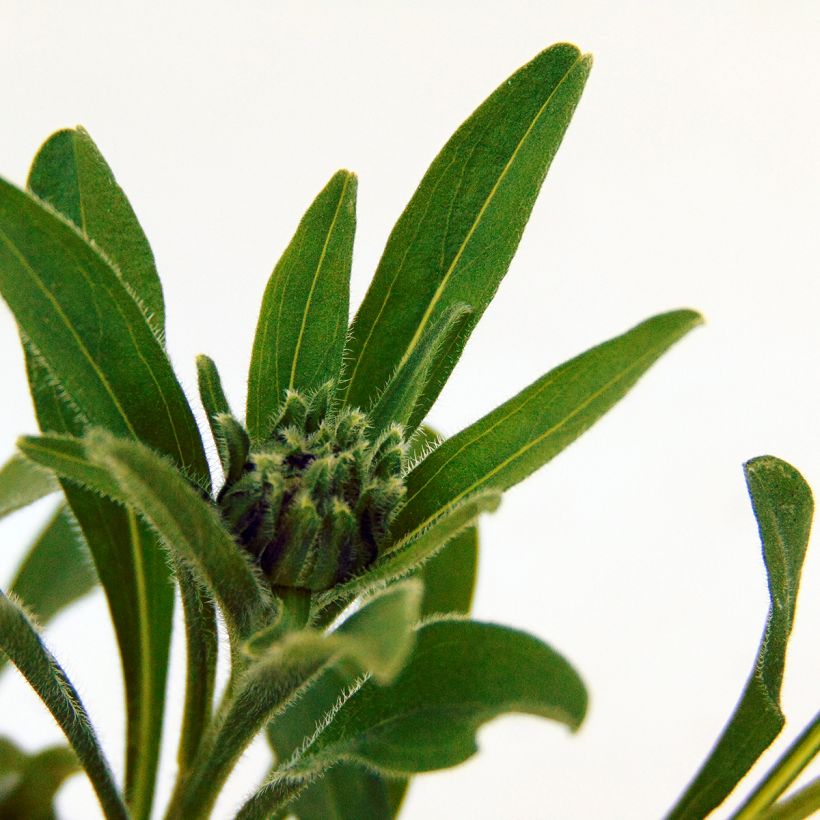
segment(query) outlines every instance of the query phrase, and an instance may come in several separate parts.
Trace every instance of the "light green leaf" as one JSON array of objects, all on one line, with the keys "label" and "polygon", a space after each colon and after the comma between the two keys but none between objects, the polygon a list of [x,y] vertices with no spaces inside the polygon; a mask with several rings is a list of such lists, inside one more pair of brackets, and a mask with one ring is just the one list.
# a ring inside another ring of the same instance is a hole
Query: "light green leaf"
[{"label": "light green leaf", "polygon": [[112,774],[78,694],[55,659],[45,647],[26,614],[19,606],[0,591],[0,651],[4,652],[38,694],[64,733],[89,777],[107,818],[127,819],[129,815],[115,784]]},{"label": "light green leaf", "polygon": [[308,209],[287,249],[273,271],[265,291],[255,337],[249,373],[247,405],[247,424],[252,440],[262,440],[270,433],[269,423],[288,388],[308,392],[329,381],[337,379],[340,371],[348,318],[349,284],[355,226],[356,177],[348,171],[338,171]]},{"label": "light green leaf", "polygon": [[291,632],[259,654],[251,651],[251,660],[232,688],[230,700],[218,716],[215,727],[203,743],[192,773],[183,789],[173,800],[169,817],[182,818],[207,815],[220,788],[247,745],[275,714],[282,711],[305,690],[328,663],[336,662],[349,664],[360,673],[368,673],[383,684],[392,680],[405,663],[415,642],[414,626],[418,618],[422,589],[416,580],[394,586],[371,599],[332,633],[326,635],[314,630]]},{"label": "light green leaf", "polygon": [[[472,306],[476,323],[491,300],[514,255],[539,190],[579,100],[591,66],[591,58],[569,44],[559,44],[548,48],[506,80],[458,129],[433,162],[391,234],[372,283],[353,323],[348,384],[343,398],[350,404],[366,408],[394,371],[408,360],[427,328],[452,305],[461,302]],[[439,390],[460,354],[460,348],[438,364],[429,384]]]},{"label": "light green leaf", "polygon": [[722,802],[780,732],[786,722],[779,703],[788,641],[792,628],[800,577],[809,537],[813,512],[813,501],[810,488],[800,474],[790,465],[772,456],[762,456],[744,464],[746,479],[761,537],[771,603],[760,647],[749,679],[734,712],[709,756],[668,816],[670,820],[705,816]]},{"label": "light green leaf", "polygon": [[65,780],[80,769],[76,756],[70,748],[63,746],[50,747],[31,755],[24,753],[6,738],[0,738],[0,818],[24,818],[28,820],[58,820],[53,803],[57,792]]},{"label": "light green leaf", "polygon": [[79,127],[58,131],[50,137],[38,151],[29,173],[28,186],[35,194],[73,222],[82,233],[96,243],[122,273],[132,292],[144,308],[151,324],[159,335],[164,332],[164,304],[161,286],[149,243],[126,196],[116,181],[110,168],[86,131]]},{"label": "light green leaf", "polygon": [[10,513],[22,508],[59,489],[59,486],[51,474],[16,454],[6,462],[0,470],[0,518],[4,517]]},{"label": "light green leaf", "polygon": [[447,350],[452,339],[460,335],[467,323],[471,321],[471,309],[467,305],[457,304],[448,309],[435,324],[428,328],[412,354],[395,372],[368,412],[374,433],[378,435],[392,423],[407,425],[426,389],[432,370],[440,360],[442,350]]},{"label": "light green leaf", "polygon": [[487,489],[503,491],[522,480],[556,455],[577,438],[625,395],[643,373],[675,342],[702,321],[693,311],[683,310],[657,316],[642,323],[625,334],[598,346],[553,370],[492,412],[441,445],[414,469],[407,478],[407,501],[391,528],[394,537],[400,539],[424,529],[445,508],[474,492]]},{"label": "light green leaf", "polygon": [[393,776],[450,767],[470,758],[477,750],[475,734],[480,725],[505,712],[532,714],[556,720],[576,730],[586,712],[587,694],[578,674],[559,654],[532,636],[492,624],[455,620],[432,622],[418,630],[418,641],[413,656],[398,678],[390,686],[378,687],[367,681],[328,719],[309,745],[276,770],[272,779],[246,803],[237,817],[247,820],[264,818],[296,795],[314,778],[339,761],[352,762]]}]

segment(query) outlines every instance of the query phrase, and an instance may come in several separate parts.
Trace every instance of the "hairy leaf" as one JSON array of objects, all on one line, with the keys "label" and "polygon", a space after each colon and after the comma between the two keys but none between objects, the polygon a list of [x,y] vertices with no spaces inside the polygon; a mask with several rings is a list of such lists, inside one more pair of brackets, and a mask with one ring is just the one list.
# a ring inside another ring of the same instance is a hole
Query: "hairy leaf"
[{"label": "hairy leaf", "polygon": [[59,130],[50,137],[38,151],[29,173],[28,186],[35,194],[73,222],[85,236],[89,237],[101,248],[122,273],[136,297],[144,307],[150,322],[158,334],[164,333],[164,304],[161,286],[149,243],[126,196],[116,181],[110,168],[87,132],[81,127]]},{"label": "hairy leaf", "polygon": [[679,819],[705,816],[722,802],[780,732],[786,722],[779,703],[788,641],[792,628],[800,577],[809,537],[813,512],[813,501],[810,488],[796,469],[771,455],[750,460],[744,466],[746,479],[761,537],[771,602],[761,643],[749,680],[732,715],[710,754],[668,817]]},{"label": "hairy leaf", "polygon": [[6,654],[37,693],[61,728],[89,777],[107,818],[127,819],[129,815],[115,784],[112,774],[78,694],[55,659],[45,647],[25,612],[13,601],[0,591],[0,650]]},{"label": "hairy leaf", "polygon": [[57,490],[59,486],[51,474],[29,461],[15,454],[0,469],[0,518],[26,506]]},{"label": "hairy leaf", "polygon": [[442,350],[447,350],[452,339],[459,336],[464,327],[471,319],[471,310],[467,305],[456,304],[444,313],[438,321],[427,330],[410,357],[397,369],[376,401],[368,412],[374,432],[378,434],[392,423],[407,425],[427,387],[432,370],[440,360]]},{"label": "hairy leaf", "polygon": [[394,586],[371,599],[336,631],[328,635],[312,630],[289,633],[261,653],[251,652],[251,661],[234,685],[230,700],[220,714],[216,725],[204,743],[192,775],[182,793],[178,795],[169,814],[173,817],[201,816],[209,810],[221,785],[248,744],[273,716],[306,690],[318,673],[330,662],[337,661],[352,665],[360,673],[368,673],[383,684],[392,680],[404,664],[415,642],[414,626],[418,618],[421,588],[417,580]]},{"label": "hairy leaf", "polygon": [[254,441],[263,439],[270,433],[269,424],[288,388],[307,392],[339,376],[348,318],[349,284],[355,226],[356,178],[349,171],[338,171],[308,209],[287,249],[273,271],[265,291],[255,337],[248,379],[247,420],[248,431]]},{"label": "hairy leaf", "polygon": [[503,491],[522,480],[569,445],[627,393],[641,375],[675,342],[702,320],[697,313],[683,310],[657,316],[642,323],[625,334],[598,346],[551,371],[510,400],[441,445],[414,469],[407,478],[407,500],[391,529],[395,538],[402,538],[424,529],[443,509],[474,492],[487,489]]},{"label": "hairy leaf", "polygon": [[[513,257],[537,195],[578,102],[591,66],[591,58],[569,44],[559,44],[545,50],[503,83],[456,132],[435,159],[390,236],[374,278],[352,326],[351,360],[344,399],[351,405],[366,407],[394,370],[408,360],[427,329],[448,307],[460,302],[472,305],[476,322],[492,298]],[[460,348],[438,363],[428,383],[439,391],[460,353]]]},{"label": "hairy leaf", "polygon": [[417,645],[412,658],[394,684],[382,688],[366,682],[328,719],[309,745],[276,770],[272,779],[246,803],[238,816],[244,820],[264,818],[297,794],[314,778],[339,761],[353,762],[393,776],[450,767],[470,758],[477,750],[475,734],[481,724],[509,711],[552,718],[576,730],[585,715],[587,699],[585,688],[576,672],[559,654],[532,636],[492,624],[457,620],[433,622],[419,629]]}]

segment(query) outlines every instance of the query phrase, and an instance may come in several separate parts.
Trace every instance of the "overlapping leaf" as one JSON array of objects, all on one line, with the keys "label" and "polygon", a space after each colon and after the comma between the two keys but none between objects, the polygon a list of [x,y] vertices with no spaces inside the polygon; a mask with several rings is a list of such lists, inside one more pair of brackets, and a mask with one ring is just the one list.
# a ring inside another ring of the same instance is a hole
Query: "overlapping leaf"
[{"label": "overlapping leaf", "polygon": [[[374,278],[352,326],[351,355],[344,397],[349,404],[366,408],[394,371],[409,359],[429,326],[457,302],[472,306],[476,322],[492,298],[513,257],[537,195],[578,102],[591,66],[591,58],[572,45],[560,44],[547,49],[505,81],[454,134],[431,165],[390,236]],[[428,408],[455,364],[467,334],[431,372],[425,396]]]},{"label": "overlapping leaf", "polygon": [[721,803],[780,732],[786,722],[779,703],[788,641],[792,628],[801,573],[811,527],[813,504],[811,490],[797,470],[787,463],[768,455],[750,460],[745,466],[746,479],[760,533],[768,581],[771,604],[759,650],[749,679],[734,712],[709,756],[668,816],[670,820],[705,816]]},{"label": "overlapping leaf", "polygon": [[15,455],[0,468],[0,518],[26,506],[57,490],[59,486],[51,474],[27,460]]},{"label": "overlapping leaf", "polygon": [[348,317],[349,284],[355,226],[356,178],[349,171],[338,171],[308,209],[287,249],[274,270],[265,290],[255,337],[248,379],[247,426],[253,440],[264,439],[270,432],[268,425],[287,389],[307,392],[337,377],[340,370]]},{"label": "overlapping leaf", "polygon": [[392,527],[393,537],[400,538],[424,528],[454,502],[482,490],[503,491],[520,481],[556,455],[579,436],[628,392],[640,376],[675,342],[701,321],[699,314],[683,310],[657,316],[642,323],[625,334],[596,347],[556,368],[492,412],[441,445],[409,474],[407,481],[407,501]]},{"label": "overlapping leaf", "polygon": [[410,661],[394,684],[380,688],[368,682],[355,692],[340,709],[329,715],[324,727],[304,750],[297,753],[283,766],[277,768],[271,781],[247,802],[238,816],[244,820],[264,818],[298,794],[310,781],[339,761],[353,762],[394,776],[454,766],[476,753],[475,733],[480,725],[505,712],[527,713],[556,720],[575,730],[580,724],[586,711],[586,689],[575,671],[560,655],[532,636],[496,625],[457,620],[433,622],[419,629],[416,648]]},{"label": "overlapping leaf", "polygon": [[206,814],[215,799],[220,786],[247,745],[274,715],[306,690],[323,667],[333,660],[349,664],[360,673],[372,674],[375,680],[386,683],[393,679],[405,662],[415,642],[414,626],[418,618],[421,593],[419,582],[410,581],[392,587],[369,601],[337,630],[327,636],[313,630],[291,632],[261,652],[252,651],[250,663],[235,683],[230,700],[221,713],[214,729],[204,743],[191,777],[173,802],[169,817],[188,817]]}]

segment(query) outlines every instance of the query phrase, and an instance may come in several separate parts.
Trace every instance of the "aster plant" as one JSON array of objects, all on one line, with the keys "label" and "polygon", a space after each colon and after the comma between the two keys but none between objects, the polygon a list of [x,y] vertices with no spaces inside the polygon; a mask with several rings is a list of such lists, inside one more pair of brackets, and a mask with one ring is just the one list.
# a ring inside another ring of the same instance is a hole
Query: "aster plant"
[{"label": "aster plant", "polygon": [[[592,60],[571,45],[549,47],[502,84],[455,133],[432,164],[393,230],[364,301],[348,327],[350,274],[355,224],[356,177],[338,171],[311,204],[267,283],[252,351],[244,422],[232,411],[213,359],[198,358],[199,393],[221,465],[212,477],[202,436],[166,353],[163,295],[150,247],[125,196],[89,135],[81,128],[59,131],[47,140],[34,160],[26,191],[0,180],[0,290],[18,322],[40,434],[19,439],[19,451],[0,473],[0,511],[4,514],[54,491],[63,502],[32,547],[6,595],[0,592],[0,649],[36,689],[70,744],[29,756],[9,740],[0,745],[0,810],[30,817],[52,817],[52,797],[65,777],[82,767],[109,818],[147,818],[153,812],[175,591],[184,611],[187,672],[175,787],[165,817],[206,818],[244,749],[265,732],[276,757],[269,776],[238,810],[237,817],[392,818],[398,812],[411,775],[458,764],[475,753],[478,726],[504,712],[532,713],[577,729],[584,717],[588,696],[579,674],[557,651],[522,631],[468,619],[477,559],[477,517],[498,507],[501,494],[558,454],[619,400],[656,359],[701,321],[690,309],[661,314],[559,366],[454,437],[443,440],[423,423],[511,262],[534,202],[584,88]],[[103,587],[119,649],[125,686],[126,755],[122,788],[113,774],[78,694],[42,640],[41,626],[97,583]],[[798,493],[789,521],[795,558],[782,567],[795,593],[811,512],[808,491],[792,467],[764,458],[748,468],[753,499],[777,520],[781,496]],[[766,657],[757,664],[775,696],[765,703],[774,715],[791,615],[767,625]],[[696,780],[686,799],[700,811],[724,797],[740,776],[738,765],[709,761],[729,776],[705,798]],[[227,634],[230,676],[218,694],[215,676],[220,623]]]}]

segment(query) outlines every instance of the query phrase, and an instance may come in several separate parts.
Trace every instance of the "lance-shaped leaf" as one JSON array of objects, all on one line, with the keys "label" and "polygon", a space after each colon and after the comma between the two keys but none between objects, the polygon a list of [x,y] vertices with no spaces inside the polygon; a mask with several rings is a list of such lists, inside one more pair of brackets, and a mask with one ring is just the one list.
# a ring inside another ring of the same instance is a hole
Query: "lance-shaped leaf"
[{"label": "lance-shaped leaf", "polygon": [[112,774],[78,694],[55,659],[45,647],[26,614],[17,604],[0,591],[0,650],[7,655],[39,696],[61,728],[86,772],[97,795],[106,817],[126,820],[129,816],[115,783]]},{"label": "lance-shaped leaf", "polygon": [[307,392],[339,376],[348,318],[349,284],[355,226],[356,178],[349,171],[338,171],[308,209],[287,249],[273,271],[264,294],[254,342],[248,380],[247,424],[252,440],[264,439],[270,432],[268,425],[288,388]]},{"label": "lance-shaped leaf", "polygon": [[81,127],[59,130],[50,137],[38,151],[29,173],[28,186],[35,194],[73,222],[85,236],[89,237],[101,248],[124,275],[135,296],[145,308],[149,321],[159,335],[164,333],[164,304],[161,286],[150,245],[127,198],[117,182],[110,168],[87,132]]},{"label": "lance-shaped leaf", "polygon": [[[173,607],[173,591],[166,557],[152,533],[127,510],[98,495],[63,482],[63,492],[75,517],[80,524],[106,595],[119,647],[123,669],[126,706],[126,791],[132,816],[142,817],[148,812],[153,790],[153,780],[158,762]],[[27,347],[26,361],[34,404],[41,429],[81,434],[83,424],[51,376]]]},{"label": "lance-shaped leaf", "polygon": [[722,802],[780,732],[786,722],[779,703],[788,641],[792,628],[800,577],[809,537],[813,512],[813,501],[810,488],[796,469],[775,457],[763,456],[748,462],[743,466],[762,543],[771,603],[762,639],[752,672],[736,708],[709,756],[668,817],[679,818],[704,817]]},{"label": "lance-shaped leaf", "polygon": [[[34,161],[28,181],[29,189],[73,224],[81,238],[105,258],[101,268],[95,257],[92,273],[76,255],[77,240],[61,226],[56,239],[43,249],[47,258],[29,266],[35,280],[49,289],[55,315],[43,314],[48,323],[63,321],[77,348],[87,350],[91,369],[100,382],[84,400],[72,392],[72,383],[82,379],[82,372],[72,370],[72,347],[61,358],[26,340],[25,345],[29,379],[41,430],[79,434],[88,422],[117,430],[123,422],[152,445],[168,453],[204,486],[208,483],[207,465],[195,422],[163,351],[164,302],[150,247],[132,209],[97,148],[82,129],[58,132],[44,144]],[[126,790],[132,814],[138,818],[149,814],[161,735],[173,605],[172,571],[154,535],[130,513],[91,493],[66,487],[66,497],[90,547],[109,603],[123,664],[127,711]],[[211,601],[193,604],[200,591],[196,585],[182,594],[189,636],[213,634],[211,647],[188,643],[188,653],[215,658],[215,618]],[[35,207],[17,228],[24,244],[27,233],[53,229],[53,224]],[[199,663],[188,670],[188,696],[208,680]],[[134,351],[117,362],[117,343],[130,340]],[[112,394],[113,404],[96,401],[94,391]],[[188,574],[179,571],[179,582],[183,588]],[[84,323],[78,320],[82,309],[88,314]],[[191,626],[192,617],[199,617],[203,623]],[[23,244],[18,249],[24,256],[30,249]],[[25,338],[32,336],[21,321]]]},{"label": "lance-shaped leaf", "polygon": [[458,620],[432,622],[419,629],[415,653],[394,684],[381,688],[365,682],[339,709],[328,715],[323,728],[303,751],[296,753],[286,765],[277,768],[272,779],[246,803],[238,816],[244,820],[264,818],[295,796],[315,777],[341,760],[351,762],[394,776],[449,767],[465,761],[477,751],[475,733],[482,724],[503,713],[514,712],[552,718],[576,730],[586,711],[587,695],[580,677],[563,657],[531,635],[496,625]]},{"label": "lance-shaped leaf", "polygon": [[29,461],[15,454],[0,469],[0,518],[26,506],[59,489],[59,485],[51,474]]},{"label": "lance-shaped leaf", "polygon": [[49,747],[31,755],[25,753],[5,738],[0,738],[0,818],[25,818],[29,820],[56,820],[57,816],[53,805],[56,793],[66,779],[80,769],[76,756],[72,750],[64,746]]},{"label": "lance-shaped leaf", "polygon": [[260,652],[256,651],[253,639],[245,646],[251,661],[234,685],[231,698],[219,716],[216,725],[204,742],[190,778],[172,802],[169,817],[205,816],[211,807],[221,785],[248,744],[273,716],[304,691],[326,664],[335,661],[349,665],[360,673],[370,674],[378,682],[385,684],[393,680],[408,658],[415,642],[414,626],[418,618],[422,587],[416,580],[394,586],[374,597],[332,633],[327,635],[311,630],[290,633]]},{"label": "lance-shaped leaf", "polygon": [[167,454],[198,479],[206,481],[208,470],[196,423],[164,351],[120,275],[103,255],[86,241],[76,227],[27,194],[0,179],[0,291],[39,358],[81,415],[119,435],[134,437]]},{"label": "lance-shaped leaf", "polygon": [[427,330],[412,354],[396,371],[368,412],[374,433],[379,434],[393,422],[406,426],[413,415],[427,387],[431,373],[439,361],[443,351],[448,350],[452,339],[461,335],[466,324],[471,321],[471,310],[468,305],[456,304],[444,313],[438,321]]},{"label": "lance-shaped leaf", "polygon": [[223,526],[214,508],[204,500],[168,461],[140,443],[114,437],[102,430],[91,430],[84,440],[62,436],[23,437],[17,444],[28,456],[58,473],[61,477],[108,496],[137,510],[153,527],[170,553],[192,569],[219,601],[229,625],[237,634],[247,636],[256,624],[256,620],[269,612],[270,603],[248,559]]},{"label": "lance-shaped leaf", "polygon": [[[409,359],[428,327],[449,307],[460,302],[473,306],[476,322],[492,298],[513,257],[537,195],[578,102],[591,66],[591,58],[567,43],[548,48],[504,82],[455,133],[435,159],[390,236],[374,278],[354,321],[345,401],[365,408],[393,371]],[[438,364],[430,383],[440,389],[460,353],[460,348]]]},{"label": "lance-shaped leaf", "polygon": [[476,491],[487,489],[503,491],[520,481],[564,449],[625,395],[641,375],[675,342],[701,321],[700,316],[692,311],[684,310],[660,315],[646,321],[624,334],[594,348],[551,371],[504,404],[441,445],[414,469],[407,478],[407,501],[391,528],[395,538],[400,538],[424,528],[451,504]]},{"label": "lance-shaped leaf", "polygon": [[317,607],[328,606],[339,600],[348,600],[363,592],[373,589],[409,575],[441,550],[446,544],[473,524],[481,513],[495,511],[500,503],[500,493],[491,490],[476,493],[442,509],[430,523],[396,544],[362,574],[321,594],[317,601]]}]

